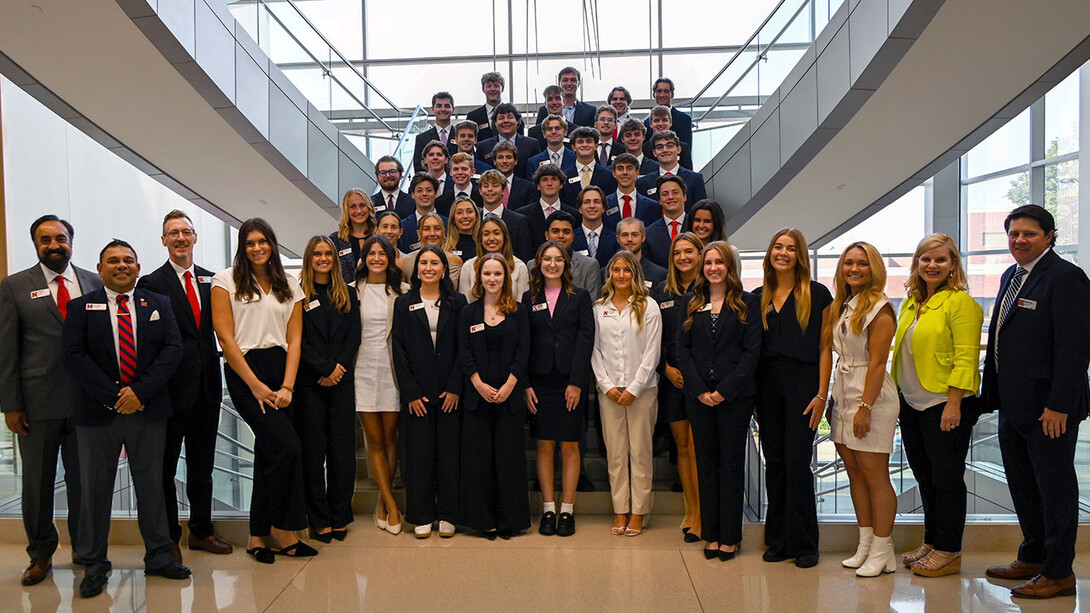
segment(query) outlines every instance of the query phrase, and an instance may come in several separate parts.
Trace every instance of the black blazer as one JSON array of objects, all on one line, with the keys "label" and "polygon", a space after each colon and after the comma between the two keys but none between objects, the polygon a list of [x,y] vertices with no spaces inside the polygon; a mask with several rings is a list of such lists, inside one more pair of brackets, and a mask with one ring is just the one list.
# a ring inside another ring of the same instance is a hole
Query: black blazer
[{"label": "black blazer", "polygon": [[[983,377],[982,410],[986,412],[1001,411],[1004,418],[1017,423],[1035,423],[1045,408],[1068,414],[1070,419],[1081,420],[1087,417],[1090,403],[1086,373],[1090,357],[1090,282],[1082,269],[1049,250],[1036,264],[1022,286],[1005,322],[1000,327],[997,320],[1003,295],[1015,270],[1014,265],[1004,272],[988,332],[988,342]],[[998,377],[995,367],[995,350],[998,341],[1004,377]]]},{"label": "black blazer", "polygon": [[[487,105],[483,105],[470,111],[467,115],[467,119],[473,121],[477,124],[478,128],[477,138],[479,142],[489,139],[495,135],[489,122]],[[525,129],[524,122],[520,120],[517,127],[517,132],[524,135]]]},{"label": "black blazer", "polygon": [[[456,196],[456,191],[454,187],[453,179],[446,184],[449,188],[436,198],[435,203],[435,208],[440,214],[449,218]],[[468,194],[478,208],[483,207],[483,198],[479,191],[478,184],[471,180],[470,185],[470,190]]]},{"label": "black blazer", "polygon": [[439,402],[439,396],[443,391],[462,396],[464,376],[458,362],[458,326],[459,316],[466,303],[465,297],[455,291],[455,309],[440,307],[436,342],[432,344],[429,322],[418,290],[414,289],[395,299],[391,339],[393,363],[403,406],[407,407],[409,402],[426,397],[432,402]]},{"label": "black blazer", "polygon": [[352,283],[355,279],[355,275],[359,260],[358,256],[354,253],[351,241],[340,238],[338,232],[334,232],[328,235],[334,245],[338,257],[342,275],[345,283]]},{"label": "black blazer", "polygon": [[[397,196],[394,209],[398,216],[402,218],[415,211],[415,201],[406,193],[399,190]],[[388,207],[381,190],[371,196],[375,215],[386,211]]]},{"label": "black blazer", "polygon": [[[667,262],[671,249],[670,231],[663,216],[646,227],[646,238],[642,249],[643,257],[664,268],[668,266]],[[678,225],[678,234],[682,232],[683,223]]]},{"label": "black blazer", "polygon": [[[671,107],[671,130],[675,132],[680,142],[687,143],[692,143],[692,118],[686,113],[680,110],[675,107]],[[644,122],[646,135],[650,138],[652,132],[648,117]]]},{"label": "black blazer", "polygon": [[[512,248],[515,256],[524,262],[532,260],[536,254],[536,248],[533,241],[527,217],[512,208],[504,209],[501,217],[508,229],[511,238]],[[487,213],[482,208],[481,212],[482,220]]]},{"label": "black blazer", "polygon": [[361,338],[361,324],[359,299],[355,287],[348,288],[350,309],[347,313],[335,310],[326,290],[317,290],[317,296],[305,296],[303,303],[301,356],[298,381],[304,385],[317,386],[320,378],[330,375],[338,363],[352,373]]},{"label": "black blazer", "polygon": [[555,372],[569,376],[568,384],[585,390],[591,366],[590,359],[594,343],[595,325],[591,297],[585,289],[575,288],[572,296],[561,290],[554,312],[551,316],[544,295],[533,295],[529,289],[522,297],[522,305],[529,313],[530,335],[530,352],[529,373],[542,376]]},{"label": "black blazer", "polygon": [[664,376],[664,366],[668,364],[675,368],[679,367],[676,349],[676,339],[680,321],[684,320],[687,316],[686,311],[687,306],[684,302],[682,296],[668,292],[665,287],[665,280],[656,284],[652,290],[651,296],[659,306],[662,324],[661,347],[659,373]]},{"label": "black blazer", "polygon": [[[547,142],[542,133],[542,126],[539,124],[529,128],[526,133],[528,137],[537,139],[543,151],[547,148]],[[568,124],[567,131],[567,136],[578,126],[574,124]],[[566,135],[564,142],[565,147],[570,148],[570,142]]]},{"label": "black blazer", "polygon": [[[115,349],[112,322],[105,289],[99,289],[70,301],[62,335],[62,346],[66,366],[77,389],[72,405],[72,422],[78,426],[101,426],[110,423],[118,414],[110,409],[116,404],[122,386],[117,353]],[[171,395],[166,385],[183,358],[183,348],[174,313],[167,297],[137,287],[129,310],[134,315],[137,350],[136,378],[130,387],[145,408],[134,414],[140,421],[155,422],[166,420],[172,413]],[[87,309],[88,305],[97,305],[95,310]]]},{"label": "black blazer", "polygon": [[[755,374],[761,350],[762,326],[759,311],[759,302],[753,294],[743,291],[743,299],[747,307],[746,321],[743,325],[727,306],[722,310],[716,334],[712,336],[710,310],[696,312],[691,329],[685,329],[684,322],[687,318],[687,308],[694,295],[687,294],[675,303],[675,309],[683,309],[677,315],[679,323],[676,335],[677,368],[682,372],[684,379],[683,391],[688,398],[693,399],[705,392],[718,391],[726,404],[756,396]],[[713,370],[718,383],[713,389],[709,369]]]},{"label": "black blazer", "polygon": [[[413,168],[416,173],[420,173],[426,171],[423,161],[423,148],[430,142],[434,140],[440,140],[438,130],[434,124],[429,129],[415,136]],[[453,120],[447,129],[448,143],[447,145],[448,155],[453,155],[457,150],[455,128],[455,124]]]},{"label": "black blazer", "polygon": [[[532,247],[532,251],[536,256],[536,250],[541,244],[545,242],[545,233],[547,229],[546,218],[538,200],[521,208],[516,211],[522,215],[527,219]],[[561,210],[568,212],[575,218],[577,226],[581,223],[581,213],[576,209],[566,204],[562,201],[558,201]],[[532,255],[530,259],[534,259]]]},{"label": "black blazer", "polygon": [[[691,147],[688,141],[680,141],[679,146],[678,162],[680,166],[688,170],[693,170],[693,163],[691,151]],[[645,162],[647,159],[658,160],[654,154],[653,146],[649,134],[647,139],[644,144],[643,150]]]},{"label": "black blazer", "polygon": [[536,202],[540,199],[540,194],[535,185],[531,182],[518,176],[514,176],[509,187],[508,208],[514,210]]},{"label": "black blazer", "polygon": [[[183,359],[167,385],[175,411],[186,410],[198,401],[213,403],[218,407],[222,397],[221,373],[219,351],[212,322],[211,293],[211,281],[214,273],[199,266],[194,266],[195,277],[193,281],[200,298],[201,309],[199,330],[185,290],[169,261],[148,275],[139,278],[137,287],[166,296],[170,301],[180,335],[183,351]],[[137,338],[141,334],[138,327]]]},{"label": "black blazer", "polygon": [[[478,300],[461,309],[458,328],[458,354],[464,377],[469,380],[473,374],[478,373],[489,360],[499,360],[501,364],[508,365],[509,372],[519,381],[518,389],[525,385],[528,359],[530,351],[530,333],[528,310],[520,306],[516,312],[506,316],[515,319],[518,332],[514,335],[506,335],[500,355],[489,355],[487,349],[483,331],[471,334],[470,327],[484,324],[484,300]],[[465,405],[468,411],[476,411],[482,401],[471,381],[466,383]],[[525,410],[525,404],[515,396],[520,393],[517,388],[508,399],[507,404],[512,414]]]},{"label": "black blazer", "polygon": [[[685,182],[687,186],[685,210],[687,213],[696,202],[707,198],[704,178],[702,174],[680,166],[677,173]],[[658,202],[659,198],[657,192],[657,182],[660,176],[660,172],[654,172],[637,178],[636,188],[639,193]]]},{"label": "black blazer", "polygon": [[[514,138],[515,143],[518,153],[515,175],[521,177],[526,175],[527,161],[541,151],[541,147],[537,140],[517,133]],[[499,141],[499,136],[493,136],[485,140],[480,141],[477,151],[478,158],[487,163],[494,165],[493,158],[493,148]]]},{"label": "black blazer", "polygon": [[[594,125],[596,107],[577,99],[575,104],[573,121],[568,126],[580,126],[593,127]],[[540,125],[549,114],[547,109],[544,105],[540,105],[535,125]],[[564,116],[562,111],[559,116]]]}]

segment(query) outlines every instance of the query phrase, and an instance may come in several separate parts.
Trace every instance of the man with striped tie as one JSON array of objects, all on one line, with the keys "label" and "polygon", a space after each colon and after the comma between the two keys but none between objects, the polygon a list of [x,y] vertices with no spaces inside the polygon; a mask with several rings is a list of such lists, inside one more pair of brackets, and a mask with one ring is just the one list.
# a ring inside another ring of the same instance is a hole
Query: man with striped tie
[{"label": "man with striped tie", "polygon": [[76,386],[71,416],[77,431],[82,488],[80,525],[76,552],[85,564],[86,573],[79,590],[84,599],[101,594],[112,566],[107,555],[113,487],[123,445],[137,499],[139,528],[145,542],[145,574],[174,579],[188,579],[190,570],[171,559],[174,546],[169,529],[163,491],[163,462],[168,417],[173,413],[167,384],[183,357],[181,339],[170,302],[165,296],[135,287],[140,268],[134,249],[125,241],[114,239],[101,250],[98,271],[105,287],[70,301],[62,335],[62,349],[67,367]]}]

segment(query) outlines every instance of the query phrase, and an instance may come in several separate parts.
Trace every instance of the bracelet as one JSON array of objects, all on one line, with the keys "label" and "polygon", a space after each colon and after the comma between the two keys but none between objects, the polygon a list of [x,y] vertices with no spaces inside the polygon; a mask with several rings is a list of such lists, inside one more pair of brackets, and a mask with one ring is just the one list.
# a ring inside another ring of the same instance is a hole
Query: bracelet
[{"label": "bracelet", "polygon": [[815,394],[815,398],[817,398],[823,401],[823,402],[827,402],[827,398],[826,397],[819,394]]},{"label": "bracelet", "polygon": [[869,413],[872,409],[872,406],[864,401],[863,402],[862,400],[858,403],[857,408],[863,408],[867,410]]},{"label": "bracelet", "polygon": [[285,389],[292,393],[294,393],[294,391],[292,387],[285,385],[283,385],[279,388],[281,389]]}]

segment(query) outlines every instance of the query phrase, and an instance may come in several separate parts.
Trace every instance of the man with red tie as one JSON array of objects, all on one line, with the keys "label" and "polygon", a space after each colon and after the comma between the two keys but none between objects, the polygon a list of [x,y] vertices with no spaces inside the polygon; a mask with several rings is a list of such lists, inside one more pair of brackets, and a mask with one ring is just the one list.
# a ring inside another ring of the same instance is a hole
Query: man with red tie
[{"label": "man with red tie", "polygon": [[173,411],[168,383],[183,358],[182,343],[169,299],[157,293],[135,288],[140,268],[135,251],[127,242],[115,238],[101,250],[98,270],[105,286],[71,301],[63,329],[61,346],[65,364],[75,383],[72,417],[79,443],[80,475],[82,486],[80,523],[76,551],[87,569],[80,586],[80,597],[90,598],[102,593],[112,566],[107,556],[113,490],[122,446],[137,499],[139,528],[145,544],[145,575],[181,580],[190,577],[190,570],[171,559],[174,546],[168,526],[163,493],[163,462],[168,419]]},{"label": "man with red tie", "polygon": [[173,412],[167,423],[166,444],[163,462],[163,488],[169,528],[174,546],[172,556],[177,563],[182,563],[180,544],[182,533],[179,517],[175,476],[183,442],[186,450],[186,493],[189,503],[188,548],[218,554],[231,554],[233,547],[215,536],[211,517],[213,493],[212,477],[222,394],[220,362],[211,318],[211,271],[195,265],[193,255],[198,236],[192,221],[186,213],[175,209],[164,217],[161,241],[168,251],[168,260],[160,268],[139,280],[138,287],[163,295],[170,299],[181,337],[184,357],[180,366],[168,383]]},{"label": "man with red tie", "polygon": [[[30,229],[39,262],[27,269],[9,276],[0,283],[0,343],[5,355],[0,361],[0,406],[8,428],[16,435],[21,461],[22,514],[29,545],[26,549],[32,561],[22,576],[22,585],[33,585],[43,580],[51,572],[53,555],[58,545],[58,533],[54,524],[54,485],[59,452],[64,464],[69,534],[73,544],[77,541],[81,490],[80,485],[76,434],[70,418],[72,399],[70,379],[61,361],[61,331],[70,300],[103,286],[95,273],[71,265],[73,229],[70,223],[51,214],[36,219]],[[73,564],[82,562],[73,554]]]},{"label": "man with red tie", "polygon": [[683,230],[686,215],[685,210],[687,187],[685,180],[678,174],[659,177],[655,191],[658,196],[662,212],[662,216],[647,228],[647,238],[644,247],[645,255],[653,262],[666,269],[673,239]]}]

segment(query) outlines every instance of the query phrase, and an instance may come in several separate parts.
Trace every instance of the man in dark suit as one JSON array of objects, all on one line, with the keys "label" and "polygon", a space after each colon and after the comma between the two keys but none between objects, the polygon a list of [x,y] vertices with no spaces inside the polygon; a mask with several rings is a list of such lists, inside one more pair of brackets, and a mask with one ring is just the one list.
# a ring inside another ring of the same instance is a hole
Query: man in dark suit
[{"label": "man in dark suit", "polygon": [[[671,79],[663,77],[656,80],[653,86],[653,96],[657,105],[665,106],[670,109],[671,128],[677,135],[680,142],[692,144],[692,118],[687,114],[673,107],[672,103],[674,96],[674,84]],[[650,131],[650,117],[644,122]]]},{"label": "man in dark suit", "polygon": [[145,574],[185,580],[191,571],[172,559],[173,544],[167,520],[163,491],[163,465],[168,419],[172,413],[171,395],[167,384],[183,358],[183,346],[170,302],[165,296],[135,287],[140,269],[135,251],[128,243],[114,238],[101,252],[98,269],[105,287],[72,300],[61,337],[65,363],[77,387],[71,415],[77,430],[82,485],[80,529],[76,549],[87,568],[80,587],[81,598],[101,594],[112,566],[107,556],[113,489],[120,453],[123,445],[138,503],[138,522],[145,545]]},{"label": "man in dark suit", "polygon": [[[557,242],[570,254],[571,260],[572,285],[584,289],[592,296],[599,296],[601,292],[601,282],[600,269],[597,261],[573,249],[573,242],[575,234],[574,226],[580,223],[578,217],[572,215],[563,209],[550,214],[546,221],[547,229],[542,242],[549,240]],[[532,268],[534,260],[530,260],[526,262],[528,269]]]},{"label": "man in dark suit", "polygon": [[[52,570],[52,555],[57,549],[59,536],[53,521],[54,495],[58,452],[64,464],[68,515],[68,529],[72,544],[77,543],[81,492],[76,434],[71,419],[72,387],[67,371],[62,364],[61,333],[70,300],[101,287],[101,280],[91,272],[71,265],[73,227],[53,214],[37,218],[29,229],[40,263],[0,281],[0,343],[5,355],[0,361],[0,404],[7,426],[16,436],[22,465],[21,484],[22,517],[28,540],[27,553],[32,560],[22,576],[22,585],[33,585],[43,580]],[[73,552],[73,563],[82,563]]]},{"label": "man in dark suit", "polygon": [[433,95],[431,111],[435,123],[429,128],[415,137],[414,155],[414,170],[421,173],[424,169],[423,158],[423,149],[430,142],[434,140],[440,141],[445,146],[452,144],[455,140],[454,128],[451,124],[451,119],[454,107],[453,97],[449,92],[441,91]]},{"label": "man in dark suit", "polygon": [[[558,75],[557,85],[563,90],[562,114],[569,125],[582,126],[593,126],[595,111],[595,107],[581,101],[577,100],[577,92],[581,83],[581,73],[574,67],[568,66],[561,69]],[[547,107],[543,106],[539,108],[536,124],[540,124],[549,113]]]},{"label": "man in dark suit", "polygon": [[614,138],[617,122],[617,112],[612,106],[600,106],[596,111],[594,128],[598,130],[600,137],[595,155],[599,165],[608,168],[612,166],[614,158],[618,155],[625,152],[624,144]]},{"label": "man in dark suit", "polygon": [[506,225],[510,236],[514,255],[524,262],[528,261],[534,257],[535,253],[528,223],[525,217],[514,210],[504,206],[503,201],[507,191],[507,182],[503,175],[500,171],[493,169],[482,174],[478,186],[482,198],[481,219],[490,214],[499,217]]},{"label": "man in dark suit", "polygon": [[[556,115],[563,118],[563,93],[559,86],[551,85],[545,88],[543,92],[545,99],[545,107],[548,113],[546,119],[551,115]],[[547,147],[548,142],[543,132],[543,125],[545,121],[544,119],[536,125],[529,128],[527,135],[538,140],[543,150]],[[566,131],[561,139],[562,146],[567,146],[568,142],[566,136],[574,129],[579,126],[570,123],[569,125],[565,119]]]},{"label": "man in dark suit", "polygon": [[576,155],[573,150],[565,146],[565,138],[569,131],[566,121],[559,115],[549,115],[540,126],[537,126],[545,138],[545,149],[529,159],[526,165],[526,178],[531,180],[536,169],[543,164],[551,163],[560,167],[566,173],[575,169]]},{"label": "man in dark suit", "polygon": [[526,160],[540,152],[540,146],[537,140],[517,133],[516,129],[521,121],[521,115],[516,106],[505,102],[496,108],[495,117],[497,135],[482,141],[477,154],[483,156],[483,161],[495,165],[492,158],[494,146],[500,142],[511,142],[518,151],[518,164],[515,171],[518,176],[525,176]]},{"label": "man in dark suit", "polygon": [[982,396],[985,411],[999,411],[999,442],[1008,484],[1023,536],[1016,560],[1009,565],[987,568],[986,575],[998,579],[1027,581],[1012,588],[1012,596],[1034,598],[1074,595],[1076,588],[1073,564],[1079,517],[1079,486],[1073,462],[1080,423],[1090,411],[1090,394],[1086,375],[1090,357],[1090,282],[1082,269],[1054,253],[1056,234],[1054,217],[1041,206],[1027,205],[1014,209],[1004,221],[1010,251],[1017,264],[1005,270],[989,328]]},{"label": "man in dark suit", "polygon": [[594,185],[603,189],[604,193],[610,193],[616,190],[616,183],[608,167],[600,165],[595,157],[600,136],[597,129],[588,127],[580,127],[572,132],[571,138],[576,158],[575,167],[567,171],[565,184],[561,197],[565,204],[574,207],[578,204],[577,200],[579,192],[588,185]]},{"label": "man in dark suit", "polygon": [[379,190],[372,195],[373,208],[376,214],[389,210],[395,211],[400,218],[409,214],[415,209],[415,205],[411,197],[399,189],[404,170],[400,161],[395,157],[387,155],[379,158],[375,165],[376,174]]},{"label": "man in dark suit", "polygon": [[639,193],[636,189],[636,183],[638,176],[638,160],[630,154],[624,152],[614,160],[613,175],[617,183],[617,190],[607,196],[604,220],[605,226],[611,230],[615,230],[617,224],[622,218],[633,217],[641,219],[647,227],[651,225],[661,217],[661,208],[657,202]]},{"label": "man in dark suit", "polygon": [[687,199],[685,203],[685,211],[690,210],[695,203],[707,198],[704,179],[701,173],[684,168],[677,161],[678,144],[676,137],[672,131],[665,131],[656,134],[653,138],[653,145],[659,158],[660,165],[659,172],[641,176],[637,181],[637,191],[646,196],[653,199],[657,198],[657,182],[661,177],[670,176],[679,176],[686,185]]},{"label": "man in dark suit", "polygon": [[620,140],[620,135],[619,130],[621,125],[630,118],[629,108],[632,102],[632,97],[630,92],[623,86],[617,86],[612,89],[607,100],[609,105],[616,111],[615,122],[615,127],[612,136],[614,140]]},{"label": "man in dark suit", "polygon": [[182,534],[179,516],[175,476],[183,442],[186,450],[186,493],[190,508],[188,546],[192,550],[202,550],[217,554],[230,554],[234,548],[215,535],[212,522],[213,482],[212,478],[222,395],[220,362],[211,317],[211,280],[214,273],[196,265],[193,258],[197,234],[190,218],[183,211],[175,210],[164,216],[162,242],[168,251],[168,261],[155,271],[141,278],[138,287],[166,296],[170,300],[182,340],[183,361],[168,383],[173,412],[167,423],[166,450],[163,462],[163,489],[169,529],[174,548],[172,555],[176,562],[183,563],[179,545]]},{"label": "man in dark suit", "polygon": [[673,238],[683,231],[686,218],[685,206],[687,189],[685,181],[679,175],[659,178],[655,192],[659,197],[662,216],[646,228],[646,242],[643,250],[647,258],[664,268],[666,268]]},{"label": "man in dark suit", "polygon": [[507,183],[507,190],[504,196],[504,206],[511,209],[517,209],[532,203],[536,203],[539,198],[539,194],[533,183],[516,175],[519,157],[518,150],[511,142],[499,142],[493,148],[493,159],[495,163],[495,169],[503,175]]},{"label": "man in dark suit", "polygon": [[[414,174],[410,183],[410,190],[414,204],[414,211],[402,218],[402,234],[397,246],[402,253],[409,253],[421,248],[418,231],[420,218],[427,213],[436,212],[435,204],[438,182],[429,173]],[[446,227],[447,217],[440,215],[444,229]]]},{"label": "man in dark suit", "polygon": [[547,229],[546,219],[554,212],[558,210],[566,211],[575,218],[579,217],[578,210],[561,202],[560,193],[566,177],[559,168],[551,164],[547,164],[539,167],[534,176],[534,183],[540,196],[538,201],[516,210],[527,219],[532,243],[532,249],[535,254],[538,247],[546,240],[545,236]]},{"label": "man in dark suit", "polygon": [[477,185],[473,182],[475,161],[473,157],[466,153],[458,152],[451,159],[449,179],[450,189],[446,190],[443,194],[436,198],[435,208],[441,215],[449,217],[454,202],[461,196],[470,198],[479,208],[484,204]]},{"label": "man in dark suit", "polygon": [[[658,160],[661,166],[664,160],[659,159],[659,152],[654,149],[654,136],[659,133],[672,130],[670,109],[664,106],[657,106],[652,109],[648,120],[650,124],[650,131],[647,136],[644,145],[644,154]],[[682,141],[678,136],[677,143],[678,147],[677,160],[682,167],[691,170],[693,169],[693,163],[690,142]]]},{"label": "man in dark suit", "polygon": [[435,178],[439,184],[436,193],[437,198],[453,190],[453,182],[447,172],[450,157],[447,148],[440,141],[434,140],[426,144],[423,152],[424,162],[427,174]]},{"label": "man in dark suit", "polygon": [[620,139],[625,148],[625,151],[635,157],[639,166],[638,175],[642,176],[657,171],[659,167],[659,163],[653,156],[645,155],[644,150],[646,129],[644,124],[632,118],[630,118],[619,124],[618,130]]},{"label": "man in dark suit", "polygon": [[616,232],[617,240],[620,247],[635,254],[640,264],[648,288],[666,279],[667,273],[666,268],[652,261],[647,255],[646,244],[647,232],[642,221],[637,218],[631,217],[623,220],[617,225]]},{"label": "man in dark suit", "polygon": [[579,227],[575,229],[572,246],[573,252],[580,253],[597,261],[599,267],[605,266],[613,255],[619,249],[615,233],[603,224],[603,217],[605,209],[605,193],[602,189],[595,186],[589,186],[580,193],[578,199],[582,222]]},{"label": "man in dark suit", "polygon": [[[493,71],[481,75],[482,90],[486,98],[485,104],[467,113],[467,119],[475,122],[478,127],[478,140],[483,141],[493,137],[497,133],[495,129],[495,114],[502,101],[502,95],[505,88],[505,79],[501,73]],[[520,119],[516,130],[520,133],[524,132],[524,127]]]},{"label": "man in dark suit", "polygon": [[455,138],[448,147],[451,156],[461,152],[468,154],[476,159],[474,166],[476,173],[480,174],[488,170],[493,168],[493,166],[482,161],[477,154],[477,145],[478,141],[477,137],[478,125],[474,122],[467,119],[456,124],[454,128],[455,132]]}]

